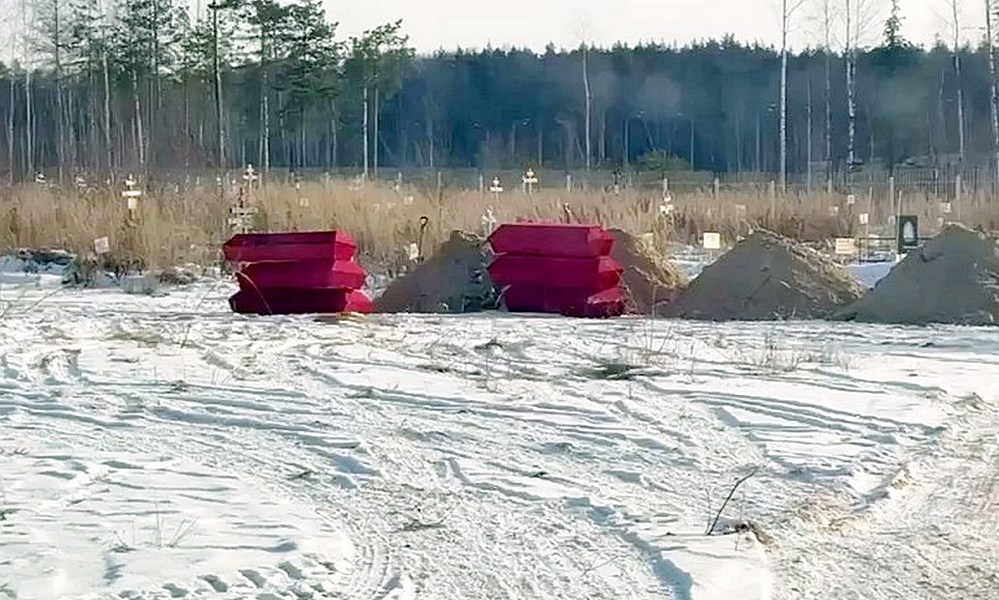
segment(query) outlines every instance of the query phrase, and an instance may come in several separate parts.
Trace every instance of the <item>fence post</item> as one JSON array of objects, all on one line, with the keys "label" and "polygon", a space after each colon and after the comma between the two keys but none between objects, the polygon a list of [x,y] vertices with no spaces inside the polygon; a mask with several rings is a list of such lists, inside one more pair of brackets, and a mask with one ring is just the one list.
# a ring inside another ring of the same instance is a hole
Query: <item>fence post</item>
[{"label": "fence post", "polygon": [[889,197],[891,200],[892,205],[894,208],[896,201],[896,195],[895,191],[896,189],[895,182],[895,178],[893,175],[889,177],[888,181],[889,189]]},{"label": "fence post", "polygon": [[718,177],[715,177],[713,181],[713,193],[715,198],[719,198],[720,188],[720,181]]},{"label": "fence post", "polygon": [[771,227],[776,227],[777,204],[776,183],[774,180],[770,180],[769,188],[771,203]]}]

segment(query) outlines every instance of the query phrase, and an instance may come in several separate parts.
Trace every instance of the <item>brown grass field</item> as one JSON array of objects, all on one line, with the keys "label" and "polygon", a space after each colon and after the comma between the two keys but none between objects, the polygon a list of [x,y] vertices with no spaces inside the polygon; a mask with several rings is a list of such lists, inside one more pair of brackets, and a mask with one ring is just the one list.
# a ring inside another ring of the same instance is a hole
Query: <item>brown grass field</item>
[{"label": "brown grass field", "polygon": [[[868,229],[859,224],[858,213],[869,212],[870,232],[879,231],[899,208],[887,200],[861,195],[849,206],[845,194],[782,195],[774,197],[765,189],[747,192],[693,193],[674,197],[672,214],[663,215],[659,192],[627,190],[618,195],[597,191],[542,190],[528,196],[518,189],[496,197],[476,191],[429,191],[369,183],[360,189],[345,182],[302,184],[301,189],[278,183],[249,193],[247,204],[259,208],[254,225],[256,231],[343,229],[356,238],[362,263],[392,273],[407,262],[407,247],[420,240],[420,217],[429,219],[421,247],[427,256],[452,230],[481,231],[483,214],[489,206],[500,223],[520,219],[592,222],[623,229],[637,235],[652,233],[658,243],[697,243],[703,231],[718,231],[728,243],[754,227],[764,227],[803,241],[831,243],[835,236],[865,235]],[[220,257],[219,247],[233,232],[227,221],[234,198],[221,199],[210,191],[145,193],[132,218],[118,189],[81,190],[31,185],[0,190],[0,253],[19,248],[61,248],[81,253],[92,250],[94,238],[109,236],[113,262],[127,261],[140,268],[218,264]],[[902,213],[920,215],[924,235],[936,231],[939,217],[989,229],[999,228],[999,205],[983,195],[967,197],[943,215],[939,199],[927,196],[902,196]]]}]

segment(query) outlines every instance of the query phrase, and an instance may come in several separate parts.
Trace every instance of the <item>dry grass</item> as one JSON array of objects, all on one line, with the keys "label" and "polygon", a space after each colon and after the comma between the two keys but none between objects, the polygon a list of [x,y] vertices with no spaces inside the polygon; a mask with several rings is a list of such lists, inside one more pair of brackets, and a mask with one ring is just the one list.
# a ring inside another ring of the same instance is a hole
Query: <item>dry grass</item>
[{"label": "dry grass", "polygon": [[[674,210],[669,216],[661,214],[659,193],[628,190],[618,195],[597,191],[544,190],[529,196],[517,191],[504,193],[499,199],[473,191],[403,189],[371,184],[359,189],[344,182],[303,184],[300,189],[278,183],[252,193],[249,204],[259,207],[256,230],[302,230],[340,228],[356,236],[364,262],[391,271],[406,262],[406,248],[420,238],[420,216],[430,219],[423,244],[426,254],[443,241],[451,230],[480,231],[485,208],[492,207],[498,222],[527,219],[592,221],[638,234],[653,233],[660,244],[671,241],[695,242],[703,231],[719,231],[729,240],[755,226],[763,226],[793,238],[815,242],[860,231],[855,213],[869,212],[871,224],[884,224],[895,209],[890,202],[861,196],[854,205],[848,206],[844,195],[771,196],[767,190],[713,194],[700,192],[673,198]],[[189,263],[208,265],[220,260],[219,246],[231,233],[226,219],[234,199],[221,200],[209,190],[149,192],[141,199],[136,220],[129,221],[125,203],[118,190],[79,190],[31,185],[0,191],[0,252],[21,247],[58,247],[84,253],[92,248],[94,238],[109,236],[116,260],[136,259],[145,267],[164,267]],[[947,219],[992,229],[999,228],[999,207],[983,196],[966,198]],[[923,196],[904,198],[904,212],[917,215],[933,230],[940,215],[939,199]],[[839,207],[839,215],[832,215],[833,206]]]}]

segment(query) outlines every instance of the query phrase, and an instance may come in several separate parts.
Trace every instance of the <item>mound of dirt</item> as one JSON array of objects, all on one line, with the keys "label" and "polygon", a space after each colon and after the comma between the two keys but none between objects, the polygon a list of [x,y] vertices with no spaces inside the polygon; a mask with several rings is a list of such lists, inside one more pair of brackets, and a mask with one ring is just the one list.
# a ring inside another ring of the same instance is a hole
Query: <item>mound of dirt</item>
[{"label": "mound of dirt", "polygon": [[865,290],[846,271],[826,256],[814,250],[771,232],[758,230],[705,269],[676,300],[664,308],[663,315],[683,318],[718,321],[731,320],[768,320],[828,318],[838,310],[860,298]]},{"label": "mound of dirt", "polygon": [[440,246],[427,261],[420,264],[410,272],[392,282],[381,296],[374,300],[374,312],[391,313],[403,312],[426,313],[451,313],[473,312],[495,307],[496,295],[486,269],[490,256],[490,250],[485,240],[475,235],[453,230],[449,240]]},{"label": "mound of dirt", "polygon": [[994,325],[999,323],[999,247],[987,235],[959,225],[950,225],[921,248],[912,251],[883,278],[860,300],[836,314],[839,319],[867,322],[922,325],[933,323],[976,325]]},{"label": "mound of dirt", "polygon": [[628,302],[628,311],[643,314],[652,314],[657,306],[665,305],[672,301],[687,283],[686,276],[664,257],[631,234],[619,229],[611,229],[607,231],[615,238],[610,256],[623,267],[621,286],[625,291]]}]

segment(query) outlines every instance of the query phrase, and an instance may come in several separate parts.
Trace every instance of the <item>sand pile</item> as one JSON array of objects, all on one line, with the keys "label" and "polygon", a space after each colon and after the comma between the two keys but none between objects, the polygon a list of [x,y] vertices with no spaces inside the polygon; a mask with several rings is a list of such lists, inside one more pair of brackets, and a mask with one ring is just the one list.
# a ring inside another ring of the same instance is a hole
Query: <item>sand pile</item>
[{"label": "sand pile", "polygon": [[496,295],[486,269],[491,253],[485,240],[475,235],[453,230],[449,240],[440,246],[428,260],[390,284],[383,294],[374,300],[375,312],[460,313],[496,308]]},{"label": "sand pile", "polygon": [[615,238],[610,256],[624,268],[621,278],[621,285],[624,289],[628,302],[628,311],[643,314],[649,314],[654,312],[655,307],[665,305],[672,301],[687,283],[686,276],[664,257],[631,234],[619,229],[611,229],[607,231]]},{"label": "sand pile", "polygon": [[761,230],[752,234],[704,270],[677,299],[663,310],[663,315],[684,318],[708,320],[763,320],[825,318],[861,297],[864,289],[846,271],[823,254],[773,233]]},{"label": "sand pile", "polygon": [[838,313],[836,318],[869,322],[923,325],[930,323],[980,325],[993,325],[999,322],[999,247],[986,235],[959,225],[950,225],[921,248],[909,252],[906,257],[863,298]]}]

